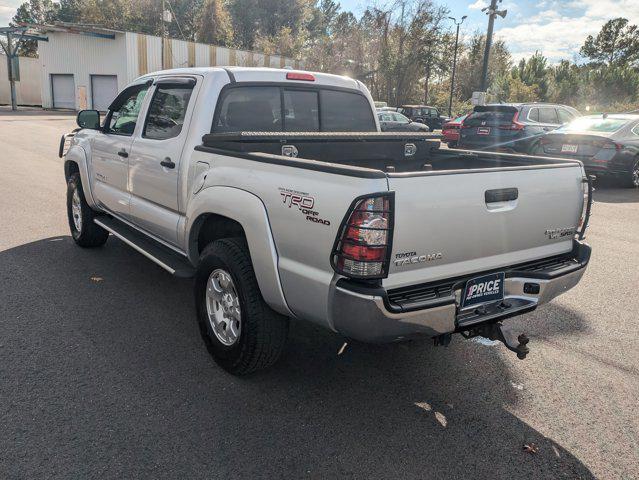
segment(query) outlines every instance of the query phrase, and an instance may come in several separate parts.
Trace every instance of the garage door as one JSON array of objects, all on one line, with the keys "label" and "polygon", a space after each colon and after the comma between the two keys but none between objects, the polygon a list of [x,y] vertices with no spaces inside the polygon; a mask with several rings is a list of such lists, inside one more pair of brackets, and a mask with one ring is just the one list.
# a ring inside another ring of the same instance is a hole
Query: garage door
[{"label": "garage door", "polygon": [[69,74],[52,74],[51,76],[53,99],[53,108],[70,109],[75,109],[75,88],[73,75]]},{"label": "garage door", "polygon": [[117,80],[117,76],[113,75],[92,75],[91,78],[92,105],[94,109],[105,112],[118,93]]}]

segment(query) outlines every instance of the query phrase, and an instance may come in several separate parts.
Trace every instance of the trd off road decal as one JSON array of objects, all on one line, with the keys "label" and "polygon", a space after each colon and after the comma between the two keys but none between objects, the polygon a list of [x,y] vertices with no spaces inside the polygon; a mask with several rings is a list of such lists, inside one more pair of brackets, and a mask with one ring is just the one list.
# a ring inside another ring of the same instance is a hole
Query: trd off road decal
[{"label": "trd off road decal", "polygon": [[306,220],[317,224],[330,225],[330,221],[319,217],[319,212],[314,209],[315,205],[315,198],[308,193],[284,188],[279,188],[280,194],[284,205],[289,208],[300,212],[304,215]]}]

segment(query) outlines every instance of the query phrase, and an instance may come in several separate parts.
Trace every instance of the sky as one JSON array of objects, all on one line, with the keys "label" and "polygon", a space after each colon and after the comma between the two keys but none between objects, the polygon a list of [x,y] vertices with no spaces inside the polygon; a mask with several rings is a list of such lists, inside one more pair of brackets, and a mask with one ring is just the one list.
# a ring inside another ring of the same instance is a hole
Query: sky
[{"label": "sky", "polygon": [[[515,61],[541,51],[553,64],[562,59],[578,60],[579,50],[588,34],[596,34],[607,20],[620,16],[627,18],[634,24],[639,24],[639,0],[503,0],[498,9],[508,9],[506,19],[496,18],[495,33],[505,41]],[[434,0],[436,4],[447,7],[454,17],[468,16],[461,29],[462,34],[470,35],[476,31],[484,32],[487,27],[487,17],[480,9],[489,4],[491,0]],[[350,10],[359,16],[368,5],[374,4],[378,5],[391,4],[394,0],[339,0],[343,10]],[[22,0],[0,0],[0,26],[6,26]]]},{"label": "sky", "polygon": [[[621,16],[627,18],[634,24],[639,24],[639,0],[504,0],[497,8],[509,11],[504,19],[497,17],[495,23],[495,34],[504,40],[515,61],[541,51],[553,64],[562,59],[579,60],[579,50],[589,34],[596,34],[607,20]],[[485,32],[487,28],[488,18],[480,9],[490,4],[490,0],[434,0],[434,3],[447,7],[451,15],[459,19],[464,15],[469,15],[459,31],[463,34],[470,35],[476,31]],[[362,12],[370,2],[359,0],[340,0],[343,10],[350,10],[357,14]],[[384,3],[390,4],[390,0]]]}]

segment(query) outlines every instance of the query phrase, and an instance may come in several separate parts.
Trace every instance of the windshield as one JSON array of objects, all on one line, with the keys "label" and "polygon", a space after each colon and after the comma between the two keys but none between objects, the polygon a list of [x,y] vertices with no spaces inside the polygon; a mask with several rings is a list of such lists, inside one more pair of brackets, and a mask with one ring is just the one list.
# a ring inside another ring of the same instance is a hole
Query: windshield
[{"label": "windshield", "polygon": [[560,128],[556,131],[570,132],[581,131],[585,131],[605,133],[615,132],[628,123],[628,120],[623,118],[604,118],[600,116],[596,117],[585,117],[579,118]]}]

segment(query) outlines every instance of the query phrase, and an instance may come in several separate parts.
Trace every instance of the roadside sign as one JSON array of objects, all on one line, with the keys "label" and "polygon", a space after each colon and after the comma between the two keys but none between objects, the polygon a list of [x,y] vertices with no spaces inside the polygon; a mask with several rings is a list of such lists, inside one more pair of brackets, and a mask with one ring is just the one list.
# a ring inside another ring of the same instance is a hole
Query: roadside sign
[{"label": "roadside sign", "polygon": [[485,105],[486,103],[486,98],[487,94],[486,92],[478,91],[474,91],[472,95],[471,100],[471,104],[476,106],[477,105]]}]

